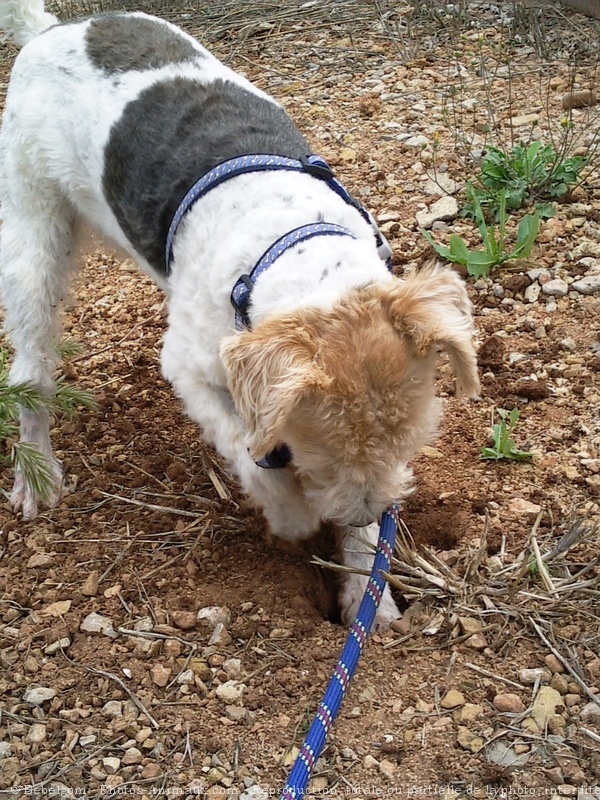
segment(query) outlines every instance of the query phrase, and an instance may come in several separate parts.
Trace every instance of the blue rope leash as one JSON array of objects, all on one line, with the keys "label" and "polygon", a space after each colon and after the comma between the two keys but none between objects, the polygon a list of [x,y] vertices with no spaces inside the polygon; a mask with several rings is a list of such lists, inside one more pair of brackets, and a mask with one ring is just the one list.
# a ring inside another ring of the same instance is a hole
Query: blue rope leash
[{"label": "blue rope leash", "polygon": [[378,544],[369,581],[355,620],[350,629],[344,648],[292,769],[280,796],[280,800],[294,800],[305,795],[309,780],[315,765],[321,753],[328,734],[336,718],[359,661],[364,645],[375,618],[385,586],[381,571],[388,571],[394,547],[396,531],[399,525],[399,507],[392,504],[382,515]]}]

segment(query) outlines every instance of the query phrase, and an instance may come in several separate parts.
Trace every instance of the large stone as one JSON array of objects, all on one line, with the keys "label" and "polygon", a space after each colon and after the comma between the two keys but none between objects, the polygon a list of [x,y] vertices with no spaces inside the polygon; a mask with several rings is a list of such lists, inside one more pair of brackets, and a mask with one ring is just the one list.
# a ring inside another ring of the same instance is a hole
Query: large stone
[{"label": "large stone", "polygon": [[450,689],[445,695],[442,699],[440,703],[441,707],[445,709],[454,709],[459,707],[465,704],[465,698],[463,694],[459,691],[454,689]]},{"label": "large stone", "polygon": [[531,113],[514,117],[510,120],[510,124],[514,127],[521,127],[529,125],[536,125],[539,121],[540,117],[539,113]]},{"label": "large stone", "polygon": [[545,731],[551,718],[557,713],[556,709],[563,706],[563,698],[557,690],[547,685],[541,687],[536,697],[530,712],[530,717],[537,725],[539,731]]},{"label": "large stone", "polygon": [[571,288],[581,294],[590,295],[600,293],[600,274],[596,274],[594,275],[586,276],[572,283]]},{"label": "large stone", "polygon": [[455,219],[458,215],[458,202],[453,196],[444,196],[432,204],[430,208],[421,210],[416,213],[416,220],[420,227],[424,229],[428,229],[432,227],[433,223],[437,221],[450,221]]},{"label": "large stone", "polygon": [[216,692],[217,697],[229,704],[234,704],[240,701],[246,688],[245,684],[233,680],[229,680],[217,687]]},{"label": "large stone", "polygon": [[57,691],[55,689],[48,687],[31,687],[25,690],[23,697],[23,701],[31,706],[41,706],[42,704],[51,700],[57,695]]},{"label": "large stone", "polygon": [[508,505],[508,510],[511,515],[516,517],[525,519],[527,521],[533,522],[542,509],[540,505],[531,502],[523,498],[517,497],[511,499]]},{"label": "large stone", "polygon": [[568,284],[563,280],[559,278],[556,278],[549,281],[543,285],[541,291],[548,296],[557,297],[563,297],[567,295],[569,290]]},{"label": "large stone", "polygon": [[118,637],[120,635],[115,631],[111,620],[95,612],[89,613],[80,624],[80,631],[92,634],[101,634],[113,639]]},{"label": "large stone", "polygon": [[593,702],[589,702],[580,710],[580,718],[584,723],[600,724],[600,704]]},{"label": "large stone", "polygon": [[519,713],[524,710],[524,706],[520,697],[513,693],[499,693],[494,697],[493,704],[496,710],[502,713]]}]

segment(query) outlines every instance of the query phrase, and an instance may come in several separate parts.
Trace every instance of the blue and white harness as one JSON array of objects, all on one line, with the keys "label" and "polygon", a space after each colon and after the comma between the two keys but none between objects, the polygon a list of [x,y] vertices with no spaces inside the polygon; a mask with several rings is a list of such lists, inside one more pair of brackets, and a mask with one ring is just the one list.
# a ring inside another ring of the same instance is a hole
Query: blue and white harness
[{"label": "blue and white harness", "polygon": [[[198,180],[185,195],[172,220],[167,234],[165,254],[167,275],[170,271],[174,238],[180,223],[196,202],[217,186],[237,176],[253,172],[268,171],[287,171],[304,172],[323,181],[348,204],[357,210],[372,227],[379,255],[391,271],[392,252],[388,242],[381,233],[373,217],[345,188],[335,177],[327,162],[317,155],[310,155],[297,159],[274,155],[245,155],[227,160],[217,165]],[[341,236],[357,238],[351,231],[339,225],[325,222],[316,222],[297,227],[275,241],[263,254],[250,272],[239,277],[231,293],[231,302],[235,310],[235,323],[238,330],[250,327],[249,309],[252,290],[258,277],[288,250],[317,236]],[[264,468],[282,468],[292,461],[292,455],[287,445],[282,445],[255,463]]]}]

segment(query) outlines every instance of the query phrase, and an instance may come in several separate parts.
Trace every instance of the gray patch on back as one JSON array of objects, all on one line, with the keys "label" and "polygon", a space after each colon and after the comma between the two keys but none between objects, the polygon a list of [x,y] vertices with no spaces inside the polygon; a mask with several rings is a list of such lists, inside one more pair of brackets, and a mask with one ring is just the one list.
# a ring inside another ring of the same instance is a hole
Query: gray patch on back
[{"label": "gray patch on back", "polygon": [[123,73],[132,70],[142,70],[159,69],[168,65],[192,61],[205,56],[187,38],[160,21],[126,14],[107,14],[93,18],[86,33],[86,53],[93,65],[108,74]]},{"label": "gray patch on back", "polygon": [[187,78],[176,77],[158,82],[145,89],[125,107],[121,116],[114,124],[105,148],[104,195],[123,231],[136,250],[159,272],[165,273],[164,247],[171,219],[185,194],[198,179],[217,164],[240,155],[262,153],[298,158],[311,152],[308,144],[282,108],[273,102],[231,81],[216,80],[207,84]]}]

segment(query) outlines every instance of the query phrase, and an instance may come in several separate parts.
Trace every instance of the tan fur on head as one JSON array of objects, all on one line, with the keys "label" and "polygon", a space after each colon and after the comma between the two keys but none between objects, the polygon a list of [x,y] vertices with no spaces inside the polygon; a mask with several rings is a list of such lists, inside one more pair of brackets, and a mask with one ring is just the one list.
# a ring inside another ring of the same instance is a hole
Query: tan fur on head
[{"label": "tan fur on head", "polygon": [[221,350],[234,402],[247,428],[250,454],[259,459],[284,440],[290,447],[306,494],[323,517],[347,523],[367,524],[391,502],[409,493],[413,477],[406,465],[418,448],[434,439],[441,410],[433,389],[437,348],[446,348],[457,379],[458,391],[474,398],[479,390],[469,301],[462,282],[452,271],[436,268],[423,270],[406,280],[372,285],[351,292],[330,310],[309,308],[265,320],[255,329],[227,339]]},{"label": "tan fur on head", "polygon": [[249,451],[253,458],[259,459],[280,443],[282,430],[293,408],[311,388],[326,387],[329,380],[314,361],[316,347],[309,334],[296,317],[287,317],[260,326],[254,331],[246,331],[225,341],[221,348],[221,356],[227,370],[229,387],[236,407],[246,425]]},{"label": "tan fur on head", "polygon": [[381,298],[397,330],[413,338],[418,352],[423,355],[434,345],[441,345],[448,354],[457,382],[457,396],[478,397],[480,389],[473,338],[473,325],[470,302],[463,282],[452,269],[432,265],[415,273],[402,283],[398,283]]}]

